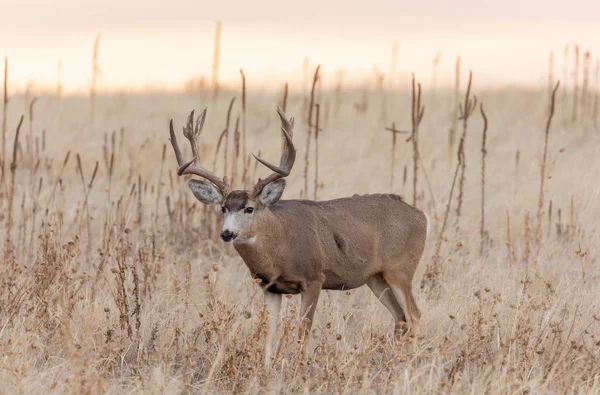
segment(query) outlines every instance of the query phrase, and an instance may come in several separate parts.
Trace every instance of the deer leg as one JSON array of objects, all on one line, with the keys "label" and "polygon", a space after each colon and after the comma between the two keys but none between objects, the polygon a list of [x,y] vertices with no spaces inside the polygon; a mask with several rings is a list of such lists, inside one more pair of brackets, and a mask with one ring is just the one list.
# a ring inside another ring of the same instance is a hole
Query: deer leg
[{"label": "deer leg", "polygon": [[404,312],[407,319],[406,322],[410,331],[414,333],[418,327],[421,314],[417,306],[412,293],[412,280],[401,274],[396,274],[384,273],[384,279],[390,286],[396,300]]},{"label": "deer leg", "polygon": [[277,338],[278,315],[281,307],[282,295],[269,292],[265,290],[264,295],[266,305],[269,315],[265,348],[265,365],[270,365],[273,347]]},{"label": "deer leg", "polygon": [[388,310],[393,316],[395,324],[395,334],[398,335],[403,333],[406,320],[405,314],[402,308],[397,301],[393,293],[391,286],[384,280],[382,275],[379,273],[372,276],[366,282],[367,285],[378,299]]},{"label": "deer leg", "polygon": [[306,346],[312,325],[314,316],[322,286],[322,283],[318,282],[308,283],[305,289],[301,294],[301,318],[300,331],[299,333],[302,344],[302,352],[304,357]]}]

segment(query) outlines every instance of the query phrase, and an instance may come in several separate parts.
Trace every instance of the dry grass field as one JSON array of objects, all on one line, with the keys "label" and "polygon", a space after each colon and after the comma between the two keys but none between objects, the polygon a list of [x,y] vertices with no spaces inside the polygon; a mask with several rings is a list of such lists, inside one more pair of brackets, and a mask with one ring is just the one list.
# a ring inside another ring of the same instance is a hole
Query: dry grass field
[{"label": "dry grass field", "polygon": [[[270,368],[264,367],[262,356],[267,319],[262,292],[231,245],[223,246],[217,239],[219,207],[206,208],[194,199],[183,179],[176,177],[176,161],[167,137],[171,117],[179,134],[189,112],[208,106],[208,116],[201,138],[204,165],[234,179],[234,187],[242,187],[242,153],[236,163],[235,124],[242,112],[240,91],[222,91],[216,101],[211,94],[117,94],[98,96],[94,123],[90,122],[90,98],[42,96],[33,105],[33,121],[24,96],[11,97],[8,107],[5,168],[1,188],[0,393],[15,393],[600,393],[600,268],[598,219],[600,215],[600,135],[591,118],[592,101],[580,105],[577,119],[573,121],[573,96],[559,89],[549,135],[542,208],[538,215],[545,132],[549,106],[549,92],[514,88],[478,90],[475,77],[473,90],[488,116],[485,188],[485,232],[481,251],[481,178],[483,122],[478,105],[470,118],[464,146],[465,172],[461,213],[458,217],[460,172],[442,240],[440,236],[457,162],[457,147],[464,126],[458,121],[454,147],[449,147],[449,130],[452,126],[454,93],[423,91],[425,113],[419,132],[420,166],[417,189],[417,206],[429,214],[433,225],[413,287],[422,315],[420,333],[407,343],[394,342],[392,317],[366,287],[350,291],[325,291],[320,298],[308,356],[303,361],[297,339],[299,297],[284,298],[278,351]],[[391,186],[392,134],[385,127],[411,130],[411,93],[405,89],[393,92],[318,91],[320,114],[318,199],[391,191],[413,201],[413,146],[404,134],[397,136],[393,182]],[[279,157],[281,140],[276,109],[283,95],[249,90],[246,99],[247,154],[254,152],[275,163]],[[315,141],[311,140],[307,195],[303,192],[308,119],[305,93],[290,92],[286,112],[297,119],[294,138],[299,154],[283,198],[314,197]],[[216,158],[216,144],[225,126],[229,100],[236,95],[229,132]],[[251,160],[246,176],[253,181],[268,171]],[[15,133],[21,114],[26,114],[14,152]],[[426,269],[435,264],[436,281],[427,281]]]}]

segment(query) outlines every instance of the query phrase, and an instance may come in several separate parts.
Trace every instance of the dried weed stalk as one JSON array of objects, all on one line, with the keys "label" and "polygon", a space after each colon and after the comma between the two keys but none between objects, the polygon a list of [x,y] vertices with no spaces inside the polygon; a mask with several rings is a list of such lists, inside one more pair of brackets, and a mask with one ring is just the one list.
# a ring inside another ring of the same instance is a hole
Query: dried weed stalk
[{"label": "dried weed stalk", "polygon": [[435,296],[439,290],[439,278],[441,274],[441,270],[440,266],[441,262],[441,255],[440,257],[441,246],[443,242],[449,216],[451,209],[452,199],[459,171],[461,167],[463,157],[462,152],[464,148],[464,140],[461,136],[457,153],[458,162],[454,174],[447,203],[441,230],[440,231],[434,254],[432,258],[432,262],[427,266],[421,284],[421,289],[428,289]]},{"label": "dried weed stalk", "polygon": [[29,133],[27,137],[26,144],[26,150],[29,156],[33,154],[33,131],[34,111],[33,113],[34,105],[38,99],[38,97],[34,97],[31,101],[29,105],[29,113],[28,111],[29,117]]},{"label": "dried weed stalk", "polygon": [[419,127],[424,115],[425,108],[422,104],[422,96],[421,85],[420,83],[416,83],[414,73],[412,76],[412,90],[411,113],[411,122],[412,126],[411,135],[407,141],[412,141],[413,157],[413,206],[417,208],[418,180],[418,174],[420,157],[419,146]]},{"label": "dried weed stalk", "polygon": [[487,137],[488,121],[482,102],[480,105],[480,110],[484,123],[483,131],[482,136],[482,145],[481,152],[482,156],[481,173],[481,214],[480,237],[480,255],[483,255],[485,236],[486,232],[485,229],[485,181],[486,159],[487,152],[486,145]]},{"label": "dried weed stalk", "polygon": [[10,167],[11,180],[10,185],[9,191],[8,210],[6,230],[6,244],[7,248],[5,251],[10,249],[11,241],[11,234],[13,226],[13,209],[15,193],[15,185],[17,166],[18,163],[17,152],[21,127],[23,123],[24,117],[22,114],[16,130],[15,138],[13,146],[12,161]]},{"label": "dried weed stalk", "polygon": [[546,125],[544,137],[544,146],[542,160],[540,167],[540,186],[538,203],[536,221],[535,241],[539,251],[541,244],[544,197],[544,190],[546,175],[548,142],[550,129],[555,110],[555,105],[556,93],[560,85],[560,81],[558,81],[555,86],[552,93],[550,102],[550,109]]},{"label": "dried weed stalk", "polygon": [[461,64],[461,57],[457,55],[455,66],[455,78],[454,95],[454,99],[452,119],[452,123],[449,134],[449,140],[448,149],[449,155],[447,156],[451,159],[453,155],[456,137],[457,127],[458,127],[457,123],[459,119],[460,84]]},{"label": "dried weed stalk", "polygon": [[308,181],[310,150],[310,143],[312,135],[313,121],[313,110],[315,98],[315,89],[320,76],[319,77],[319,72],[322,65],[318,65],[315,71],[313,78],[312,86],[310,96],[310,100],[308,110],[307,126],[308,124],[307,137],[305,151],[305,157],[304,180],[304,188],[303,192],[304,196],[308,196]]},{"label": "dried weed stalk", "polygon": [[[240,118],[239,115],[236,119],[236,123],[234,131],[234,153],[232,167],[231,185],[235,185],[237,178],[237,171],[239,162],[240,152],[240,142],[241,134],[239,126],[240,122]],[[244,164],[242,160],[242,167]]]},{"label": "dried weed stalk", "polygon": [[315,163],[314,186],[314,193],[313,200],[318,201],[318,192],[321,187],[319,183],[319,149],[320,119],[320,105],[315,103],[315,116],[316,120],[315,125]]},{"label": "dried weed stalk", "polygon": [[461,151],[461,159],[460,157],[461,166],[459,187],[458,198],[457,196],[458,202],[456,210],[456,227],[458,227],[461,215],[464,196],[464,190],[466,167],[466,159],[464,145],[466,140],[468,125],[468,120],[475,110],[477,105],[477,99],[475,95],[471,100],[472,71],[470,69],[468,84],[466,93],[464,103],[459,104],[460,119],[463,123],[463,130],[461,138],[463,142],[463,148]]}]

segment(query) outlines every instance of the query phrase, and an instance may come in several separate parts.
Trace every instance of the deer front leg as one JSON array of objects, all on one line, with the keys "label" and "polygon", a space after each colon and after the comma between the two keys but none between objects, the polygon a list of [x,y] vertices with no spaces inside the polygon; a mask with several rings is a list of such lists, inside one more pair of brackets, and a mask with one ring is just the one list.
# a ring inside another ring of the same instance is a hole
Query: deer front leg
[{"label": "deer front leg", "polygon": [[265,289],[264,296],[266,305],[269,316],[268,320],[267,335],[265,347],[265,365],[268,366],[271,361],[273,347],[277,339],[277,334],[278,318],[282,300],[282,295],[269,292]]},{"label": "deer front leg", "polygon": [[307,284],[306,288],[301,295],[301,320],[299,336],[302,344],[302,354],[305,355],[307,345],[318,301],[322,286],[322,282],[313,282]]}]

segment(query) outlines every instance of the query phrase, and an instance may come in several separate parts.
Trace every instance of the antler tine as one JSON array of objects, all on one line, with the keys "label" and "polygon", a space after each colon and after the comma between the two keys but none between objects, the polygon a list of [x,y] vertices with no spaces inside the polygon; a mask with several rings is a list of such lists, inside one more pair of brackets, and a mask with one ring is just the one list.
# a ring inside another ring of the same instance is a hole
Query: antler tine
[{"label": "antler tine", "polygon": [[287,116],[283,110],[282,111],[281,107],[277,106],[277,111],[281,121],[282,125],[281,127],[287,131],[289,135],[293,138],[293,136],[294,118],[292,117],[288,121]]},{"label": "antler tine", "polygon": [[197,118],[195,128],[193,124],[194,114],[193,110],[188,117],[186,125],[183,129],[183,134],[189,141],[192,149],[193,159],[185,163],[177,141],[173,126],[173,120],[170,121],[170,139],[179,165],[178,174],[180,176],[184,174],[195,175],[206,179],[211,182],[220,189],[223,194],[229,193],[229,185],[225,177],[220,178],[203,167],[200,162],[200,157],[198,145],[196,138],[199,137],[203,127],[207,111],[206,107]]},{"label": "antler tine", "polygon": [[171,118],[170,123],[170,140],[179,166],[183,165],[183,159],[180,148],[179,148],[176,136],[173,125],[173,121]]},{"label": "antler tine", "polygon": [[198,145],[196,139],[199,135],[203,126],[205,117],[206,116],[207,108],[205,108],[199,116],[196,122],[195,130],[193,127],[194,117],[194,110],[192,110],[187,120],[187,125],[184,127],[183,132],[184,135],[189,141],[192,149],[192,153],[196,161],[196,164],[200,165],[200,158]]},{"label": "antler tine", "polygon": [[207,110],[206,106],[205,108],[202,112],[198,117],[196,121],[196,127],[194,133],[194,137],[199,137],[204,125],[205,120],[207,111]]},{"label": "antler tine", "polygon": [[284,141],[280,162],[280,166],[276,166],[262,159],[254,154],[252,154],[256,160],[274,172],[265,179],[259,179],[253,189],[253,194],[255,195],[259,193],[265,185],[278,179],[283,178],[289,175],[294,164],[296,155],[296,150],[292,141],[294,122],[294,118],[287,119],[286,114],[278,106],[277,111],[281,120],[281,130],[283,135]]}]

